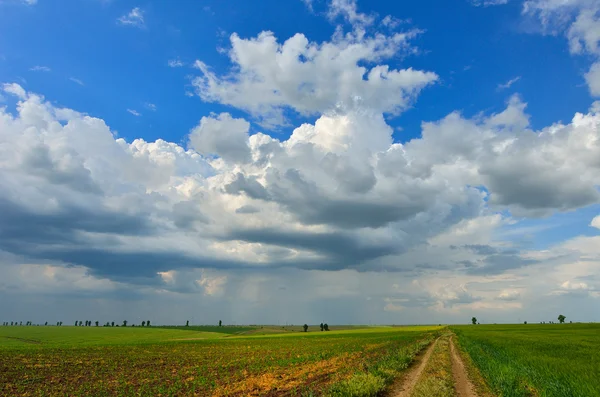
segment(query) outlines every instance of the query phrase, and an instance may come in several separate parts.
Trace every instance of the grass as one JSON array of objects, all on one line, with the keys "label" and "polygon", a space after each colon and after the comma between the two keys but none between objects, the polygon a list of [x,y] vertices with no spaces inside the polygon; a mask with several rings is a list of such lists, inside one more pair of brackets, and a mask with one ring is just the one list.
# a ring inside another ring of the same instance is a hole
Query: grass
[{"label": "grass", "polygon": [[429,361],[426,366],[410,397],[445,397],[454,395],[454,383],[452,373],[452,365],[449,341],[450,334],[445,333],[436,344]]},{"label": "grass", "polygon": [[125,328],[65,327],[0,327],[0,395],[21,396],[31,395],[42,396],[114,396],[127,395],[150,396],[184,396],[290,395],[305,396],[326,394],[348,381],[347,386],[370,388],[381,386],[381,378],[386,385],[396,372],[406,366],[425,338],[430,340],[438,327],[377,328],[323,332],[293,333],[270,336],[238,336],[191,330],[132,327]]},{"label": "grass", "polygon": [[195,338],[200,339],[219,338],[226,335],[222,333],[192,331],[184,333],[178,330],[140,327],[76,327],[72,326],[52,327],[35,326],[31,327],[14,326],[12,327],[0,327],[0,349],[7,347],[24,347],[30,349],[39,349],[47,347],[62,347],[141,344],[172,341],[184,338]]},{"label": "grass", "polygon": [[241,326],[158,326],[154,327],[154,325],[152,328],[166,329],[188,331],[193,331],[206,332],[228,334],[239,334],[244,333],[249,331],[253,331],[257,329],[257,327]]},{"label": "grass", "polygon": [[384,390],[408,367],[418,353],[432,342],[437,332],[427,334],[424,338],[419,340],[414,343],[395,346],[387,349],[378,357],[374,357],[368,362],[364,364],[362,371],[356,373],[349,378],[334,384],[324,395],[332,397],[369,397],[381,395]]},{"label": "grass", "polygon": [[478,368],[493,392],[504,397],[542,396],[547,397],[589,397],[600,396],[600,324],[528,324],[526,325],[493,325],[459,326],[451,327],[458,337],[457,341],[462,349],[469,354],[473,364]]}]

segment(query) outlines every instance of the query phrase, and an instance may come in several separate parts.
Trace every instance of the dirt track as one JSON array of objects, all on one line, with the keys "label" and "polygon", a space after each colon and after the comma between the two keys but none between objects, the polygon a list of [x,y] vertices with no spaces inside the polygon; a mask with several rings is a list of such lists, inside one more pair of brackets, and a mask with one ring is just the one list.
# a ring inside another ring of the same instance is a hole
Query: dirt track
[{"label": "dirt track", "polygon": [[458,397],[478,397],[473,386],[469,379],[463,362],[455,346],[455,345],[453,336],[450,340],[450,346],[452,361],[452,370],[454,378],[456,392]]},{"label": "dirt track", "polygon": [[418,381],[429,360],[437,342],[436,339],[428,348],[424,355],[417,358],[415,362],[402,379],[401,383],[394,387],[389,395],[391,397],[409,397]]},{"label": "dirt track", "polygon": [[[393,386],[391,390],[388,394],[388,397],[409,397],[412,395],[416,385],[422,380],[423,373],[431,357],[433,351],[439,339],[429,346],[424,354],[420,355],[399,382]],[[479,397],[468,377],[466,369],[461,357],[456,348],[453,337],[446,335],[440,338],[449,338],[449,346],[452,364],[452,373],[454,381],[454,393],[450,397]]]}]

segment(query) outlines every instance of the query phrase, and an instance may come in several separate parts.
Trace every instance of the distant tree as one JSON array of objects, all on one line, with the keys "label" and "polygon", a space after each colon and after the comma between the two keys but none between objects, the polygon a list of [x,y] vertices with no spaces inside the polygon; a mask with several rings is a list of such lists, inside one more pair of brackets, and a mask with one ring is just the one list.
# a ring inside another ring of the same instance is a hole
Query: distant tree
[{"label": "distant tree", "polygon": [[98,327],[99,325],[99,321],[95,321],[95,326]]},{"label": "distant tree", "polygon": [[322,322],[320,325],[320,330],[323,331],[324,331],[324,325]]},{"label": "distant tree", "polygon": [[45,322],[45,326],[49,325],[48,324],[48,322]]},{"label": "distant tree", "polygon": [[111,322],[111,326],[114,327],[115,326],[115,322],[113,322],[115,321]]},{"label": "distant tree", "polygon": [[22,326],[22,321],[20,321],[19,325]]},{"label": "distant tree", "polygon": [[189,319],[188,321],[187,319],[186,324],[185,326],[188,327],[189,325]]},{"label": "distant tree", "polygon": [[222,325],[222,321],[220,319],[219,321],[219,327],[223,326]]},{"label": "distant tree", "polygon": [[11,324],[9,325],[13,326],[14,324],[11,320]]},{"label": "distant tree", "polygon": [[569,322],[572,324],[572,321]]},{"label": "distant tree", "polygon": [[127,320],[124,320],[123,323],[123,327],[126,327],[127,325]]},{"label": "distant tree", "polygon": [[329,331],[328,323],[327,325],[325,322],[324,326],[324,330],[326,331]]},{"label": "distant tree", "polygon": [[476,317],[472,317],[472,321],[471,319],[473,325],[476,325],[477,324],[477,320]]},{"label": "distant tree", "polygon": [[149,327],[150,327],[150,320],[147,320],[146,322],[146,326]]},{"label": "distant tree", "polygon": [[306,331],[307,333],[308,327],[308,325],[306,324],[304,324],[303,328],[305,333]]},{"label": "distant tree", "polygon": [[146,322],[144,321],[142,321],[142,326],[143,328],[146,324]]},{"label": "distant tree", "polygon": [[524,321],[524,324],[527,325],[527,321]]},{"label": "distant tree", "polygon": [[564,322],[566,318],[565,316],[561,314],[561,315],[558,316],[558,319],[560,323],[564,323]]}]

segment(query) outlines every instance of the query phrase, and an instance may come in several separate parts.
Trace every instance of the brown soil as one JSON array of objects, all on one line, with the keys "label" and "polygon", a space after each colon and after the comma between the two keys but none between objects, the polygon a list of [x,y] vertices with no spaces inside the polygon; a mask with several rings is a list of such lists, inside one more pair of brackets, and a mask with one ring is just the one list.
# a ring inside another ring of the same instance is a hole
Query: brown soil
[{"label": "brown soil", "polygon": [[466,370],[463,361],[455,346],[454,340],[455,339],[451,338],[450,343],[451,354],[452,360],[452,370],[455,382],[455,386],[458,397],[477,397],[477,394],[473,385],[468,378]]},{"label": "brown soil", "polygon": [[423,355],[417,358],[413,366],[405,375],[399,383],[393,387],[391,391],[388,395],[390,397],[409,397],[411,394],[419,378],[424,370],[436,344],[437,344],[437,340],[435,340]]},{"label": "brown soil", "polygon": [[10,339],[15,340],[26,343],[33,344],[40,344],[42,343],[38,340],[28,339],[16,337],[4,336],[5,339]]}]

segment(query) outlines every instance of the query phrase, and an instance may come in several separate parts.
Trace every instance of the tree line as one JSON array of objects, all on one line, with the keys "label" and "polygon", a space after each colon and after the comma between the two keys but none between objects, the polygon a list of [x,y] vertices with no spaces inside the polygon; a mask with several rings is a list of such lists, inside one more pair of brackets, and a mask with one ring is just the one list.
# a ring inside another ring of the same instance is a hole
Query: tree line
[{"label": "tree line", "polygon": [[[560,324],[565,323],[566,318],[567,317],[561,314],[557,317],[557,318]],[[479,323],[476,317],[472,317],[471,321],[473,325],[475,325],[479,324]],[[542,324],[546,324],[545,320],[539,323]],[[554,324],[554,322],[552,321],[547,322],[550,324]],[[527,324],[529,323],[526,321],[524,321],[525,326]]]},{"label": "tree line", "polygon": [[[86,320],[85,322],[77,320],[74,324],[74,326],[81,326],[90,327],[92,326],[99,327],[101,322],[97,321]],[[19,322],[13,321],[11,322],[3,322],[2,326],[24,326],[22,321]],[[105,327],[119,327],[119,324],[117,324],[113,321],[114,322],[107,322],[101,326]],[[145,327],[150,327],[151,325],[150,320],[142,321],[140,326]],[[31,321],[26,321],[25,326],[30,326],[34,325]],[[121,326],[126,327],[129,321],[124,320]],[[64,322],[60,321],[55,324],[57,326],[62,326]],[[45,322],[44,326],[49,326],[48,322]],[[131,324],[130,326],[135,327],[135,324]],[[34,324],[39,325],[41,324]]]}]

